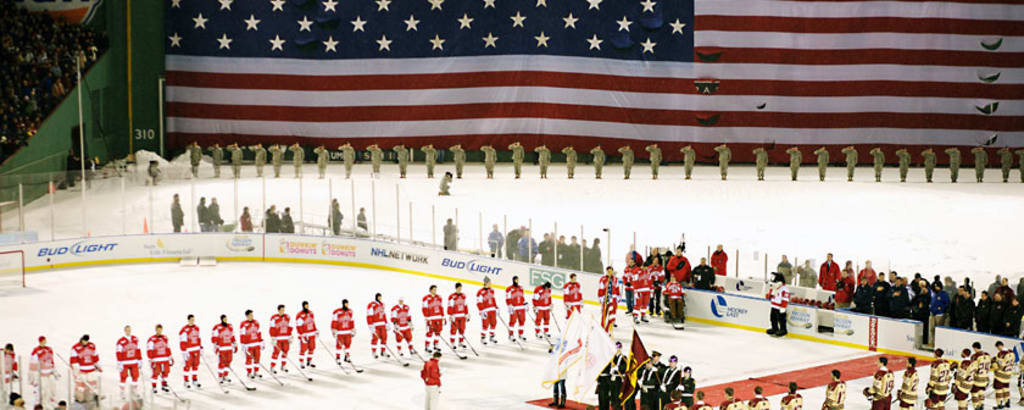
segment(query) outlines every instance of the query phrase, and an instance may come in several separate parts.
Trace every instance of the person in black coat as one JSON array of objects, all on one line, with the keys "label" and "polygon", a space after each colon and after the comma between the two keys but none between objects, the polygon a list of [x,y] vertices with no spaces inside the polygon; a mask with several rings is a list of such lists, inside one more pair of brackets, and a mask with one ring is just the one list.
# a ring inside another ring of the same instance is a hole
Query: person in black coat
[{"label": "person in black coat", "polygon": [[891,317],[896,318],[909,318],[910,301],[911,303],[906,287],[902,281],[906,280],[902,278],[898,280],[897,285],[892,288],[890,294],[889,306]]},{"label": "person in black coat", "polygon": [[265,233],[279,233],[281,229],[281,223],[279,215],[277,213],[275,205],[272,205],[266,212],[264,220],[265,220]]},{"label": "person in black coat", "polygon": [[991,323],[992,301],[989,297],[989,293],[986,291],[982,291],[980,298],[975,309],[975,330],[982,333],[988,333],[991,329]]},{"label": "person in black coat", "polygon": [[281,220],[280,233],[295,233],[295,229],[294,224],[292,217],[290,213],[290,208],[286,207],[282,216],[281,215]]},{"label": "person in black coat", "polygon": [[920,321],[926,325],[921,327],[923,331],[921,339],[923,345],[929,345],[929,326],[927,326],[930,316],[931,293],[926,284],[924,286],[920,286],[920,292],[916,294],[911,303],[912,308],[911,318],[914,320]]},{"label": "person in black coat", "polygon": [[695,279],[695,288],[700,289],[711,290],[715,282],[715,274],[713,269],[707,264],[706,257],[702,257],[699,265],[693,269],[692,273]]},{"label": "person in black coat", "polygon": [[1007,305],[1002,299],[1002,294],[997,292],[992,297],[991,311],[989,321],[990,326],[989,333],[999,335],[1004,334],[1004,329],[1005,327],[1004,322]]},{"label": "person in black coat", "polygon": [[890,317],[890,307],[889,300],[891,296],[890,291],[891,287],[889,283],[885,281],[884,273],[878,273],[878,279],[875,283],[874,288],[873,303],[875,315],[886,317]]},{"label": "person in black coat", "polygon": [[[538,251],[541,256],[541,264],[547,266],[554,266],[554,244],[549,234],[544,234],[543,239],[538,245]],[[508,238],[512,238],[511,233]]]},{"label": "person in black coat", "polygon": [[1004,312],[1003,327],[1003,335],[1014,338],[1019,338],[1020,335],[1022,316],[1024,316],[1024,306],[1015,298],[1011,298],[1009,305],[1006,308]]},{"label": "person in black coat", "polygon": [[867,278],[862,278],[859,285],[856,290],[854,296],[854,308],[852,309],[854,312],[870,314],[872,313],[872,305],[874,301],[874,289],[868,283]]},{"label": "person in black coat", "polygon": [[955,300],[956,300],[952,314],[952,326],[958,328],[968,330],[972,330],[975,314],[976,307],[974,302],[970,297],[969,291],[963,286],[960,286]]}]

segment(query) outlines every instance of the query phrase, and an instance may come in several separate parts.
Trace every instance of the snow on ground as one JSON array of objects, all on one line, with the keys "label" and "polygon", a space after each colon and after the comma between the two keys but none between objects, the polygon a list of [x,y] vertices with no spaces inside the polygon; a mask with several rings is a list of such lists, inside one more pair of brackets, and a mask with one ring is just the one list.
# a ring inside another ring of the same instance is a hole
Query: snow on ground
[{"label": "snow on ground", "polygon": [[[414,347],[422,349],[422,320],[418,304],[430,284],[438,284],[444,298],[453,290],[453,283],[403,273],[302,264],[268,264],[237,262],[210,268],[183,267],[173,264],[126,265],[57,271],[30,276],[28,289],[9,289],[0,294],[0,310],[6,312],[0,324],[6,341],[12,342],[25,360],[39,335],[45,335],[56,352],[66,358],[74,341],[87,332],[100,352],[104,392],[111,400],[106,408],[118,404],[114,346],[126,323],[142,341],[150,336],[156,323],[161,323],[172,340],[189,313],[196,315],[208,353],[210,331],[222,313],[237,327],[245,309],[252,309],[266,332],[267,321],[278,303],[284,303],[293,316],[303,300],[309,301],[323,339],[329,340],[330,313],[347,297],[355,313],[357,332],[353,345],[353,361],[367,369],[362,375],[343,375],[318,345],[312,384],[294,375],[285,376],[285,388],[266,380],[256,383],[258,391],[249,393],[232,386],[228,395],[219,392],[206,369],[201,369],[202,392],[185,392],[181,384],[180,362],[173,369],[170,380],[173,387],[191,401],[192,409],[271,409],[292,408],[403,409],[421,407],[424,395],[416,359],[407,369],[388,361],[374,362],[369,352],[369,333],[364,321],[366,304],[380,291],[389,307],[402,295],[414,312]],[[680,356],[680,363],[693,367],[698,387],[861,357],[869,352],[792,339],[776,339],[743,330],[691,324],[681,333],[659,322],[639,327],[647,349]],[[525,402],[551,395],[540,385],[547,357],[546,344],[533,338],[531,325],[527,329],[529,341],[524,352],[510,343],[499,323],[499,347],[480,345],[478,313],[473,306],[467,335],[481,355],[463,361],[446,351],[442,360],[443,396],[447,409],[531,409]],[[613,335],[628,347],[633,325],[624,322]],[[163,394],[155,399],[156,408],[170,408],[174,403]],[[868,407],[851,396],[848,406],[854,410]],[[555,315],[565,324],[561,302],[556,301]],[[241,354],[235,355],[235,371],[243,371]],[[807,395],[809,404],[819,402],[812,388]],[[472,296],[479,288],[468,285],[463,290]],[[586,306],[585,313],[597,315],[597,307]],[[173,342],[174,358],[180,361],[177,344]],[[59,390],[66,393],[66,379],[61,379]],[[584,402],[596,403],[596,396],[590,394]],[[264,351],[264,364],[271,352]]]},{"label": "snow on ground", "polygon": [[[143,185],[141,177],[127,181],[124,193],[119,179],[95,180],[87,192],[87,206],[82,211],[80,191],[60,191],[54,196],[53,225],[48,197],[41,198],[26,206],[25,224],[43,239],[57,238],[142,232],[144,224],[154,232],[171,231],[169,208],[173,193],[181,194],[188,231],[195,231],[193,204],[200,197],[217,197],[223,219],[229,222],[248,205],[258,225],[264,204],[291,208],[292,215],[314,225],[326,226],[329,197],[339,198],[346,226],[353,224],[354,208],[366,207],[374,231],[408,240],[411,213],[414,241],[441,241],[441,228],[446,218],[456,218],[460,227],[460,249],[474,250],[487,246],[479,240],[496,224],[502,230],[532,223],[537,241],[558,224],[559,234],[583,236],[590,241],[599,237],[605,257],[609,253],[604,228],[610,228],[613,262],[621,266],[621,257],[635,239],[638,247],[675,245],[685,233],[691,259],[707,254],[707,247],[722,243],[730,255],[730,274],[735,270],[737,249],[742,276],[763,277],[766,257],[769,272],[777,263],[781,254],[819,264],[829,251],[841,262],[850,260],[859,266],[872,259],[876,269],[891,269],[907,274],[966,276],[987,284],[993,275],[1023,276],[1024,270],[1014,257],[1024,223],[1024,183],[1002,183],[997,169],[988,170],[985,184],[973,183],[973,170],[962,169],[959,184],[948,183],[948,169],[936,169],[935,184],[923,183],[923,170],[913,168],[909,183],[898,183],[897,168],[886,168],[882,183],[874,183],[871,168],[858,168],[856,182],[845,182],[845,169],[831,168],[827,182],[818,182],[815,168],[804,167],[799,182],[790,182],[788,168],[769,167],[766,182],[756,182],[752,166],[731,166],[729,181],[720,181],[717,167],[696,167],[693,180],[683,182],[681,166],[661,167],[661,180],[651,181],[648,167],[635,166],[632,180],[623,180],[621,166],[606,166],[603,180],[594,180],[591,165],[577,167],[575,180],[566,179],[564,165],[551,166],[548,180],[539,180],[537,166],[525,166],[522,180],[513,180],[511,165],[497,166],[495,180],[485,180],[481,164],[469,164],[463,179],[454,181],[451,197],[437,197],[438,179],[427,180],[423,164],[410,165],[408,179],[397,179],[397,165],[384,165],[381,177],[371,180],[369,164],[356,165],[352,180],[345,180],[341,164],[331,164],[327,179],[317,179],[315,165],[305,165],[301,188],[290,165],[283,166],[281,179],[256,179],[254,166],[246,166],[236,186],[229,167],[222,167],[222,178],[212,179],[212,167],[204,162],[199,180],[164,181],[154,189]],[[16,213],[4,213],[4,227],[18,226]],[[438,176],[453,167],[437,166]]]}]

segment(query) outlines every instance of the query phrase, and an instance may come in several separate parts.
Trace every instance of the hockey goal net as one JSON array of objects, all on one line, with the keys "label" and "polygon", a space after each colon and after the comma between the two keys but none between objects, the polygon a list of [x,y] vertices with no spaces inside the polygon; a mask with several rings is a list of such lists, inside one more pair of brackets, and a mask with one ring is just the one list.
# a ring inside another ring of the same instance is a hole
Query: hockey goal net
[{"label": "hockey goal net", "polygon": [[26,287],[24,257],[24,251],[20,250],[14,250],[10,251],[0,251],[0,288],[22,287]]}]

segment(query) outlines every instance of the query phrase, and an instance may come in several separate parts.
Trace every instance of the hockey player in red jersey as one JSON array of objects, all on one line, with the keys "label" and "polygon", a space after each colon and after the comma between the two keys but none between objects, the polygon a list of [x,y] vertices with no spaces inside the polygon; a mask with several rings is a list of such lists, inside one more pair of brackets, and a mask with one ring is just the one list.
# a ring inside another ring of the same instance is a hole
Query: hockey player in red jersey
[{"label": "hockey player in red jersey", "polygon": [[103,371],[99,367],[99,357],[96,351],[96,346],[91,342],[88,334],[81,337],[78,343],[73,346],[70,362],[73,371],[72,378],[75,383],[75,394],[76,400],[82,402],[89,401],[91,396],[98,395],[99,373]]},{"label": "hockey player in red jersey", "polygon": [[636,296],[633,315],[634,323],[643,322],[648,322],[647,316],[650,303],[651,293],[653,278],[652,271],[645,268],[641,268],[636,271],[635,277],[633,279],[633,285]]},{"label": "hockey player in red jersey", "polygon": [[448,298],[447,314],[450,321],[450,343],[455,347],[457,341],[460,348],[465,348],[465,335],[466,323],[468,316],[468,308],[466,302],[466,297],[462,290],[462,283],[456,283],[454,292]]},{"label": "hockey player in red jersey", "polygon": [[[131,334],[131,326],[124,326],[124,336],[117,341],[116,348],[117,365],[120,376],[120,383],[121,397],[136,397],[139,381],[139,365],[142,359],[142,355],[137,337]],[[132,379],[129,384],[128,378]]]},{"label": "hockey player in red jersey", "polygon": [[310,367],[315,368],[316,366],[312,362],[317,337],[319,333],[316,326],[314,314],[309,308],[309,304],[306,300],[301,303],[302,309],[295,317],[296,323],[295,329],[298,334],[298,340],[300,344],[299,360],[300,368]]},{"label": "hockey player in red jersey", "polygon": [[2,358],[3,368],[0,370],[3,374],[3,384],[10,384],[12,379],[17,379],[19,374],[18,361],[14,352],[14,345],[8,342],[4,347],[2,354]]},{"label": "hockey player in red jersey", "polygon": [[533,299],[533,307],[535,318],[535,334],[538,339],[542,337],[542,330],[544,337],[550,337],[549,333],[551,302],[551,282],[547,282],[535,288]]},{"label": "hockey player in red jersey", "polygon": [[598,298],[601,302],[602,316],[602,325],[606,332],[610,333],[615,324],[618,302],[621,292],[614,270],[610,265],[606,269],[606,274],[599,280]]},{"label": "hockey player in red jersey", "polygon": [[47,346],[47,339],[43,336],[38,337],[39,345],[32,350],[30,361],[30,383],[35,389],[36,395],[39,399],[39,404],[41,404],[46,408],[56,408],[56,375],[54,372],[55,367],[53,358],[54,354],[51,348]]},{"label": "hockey player in red jersey", "polygon": [[[371,345],[371,350],[375,359],[381,356],[387,357],[386,349],[387,337],[387,320],[385,310],[385,306],[382,301],[381,293],[377,293],[373,301],[368,304],[367,309],[367,322],[372,334]],[[378,357],[378,351],[380,352]]]},{"label": "hockey player in red jersey", "polygon": [[497,312],[493,289],[491,289],[491,281],[489,277],[485,277],[483,281],[483,287],[477,293],[477,306],[481,319],[481,343],[487,345],[486,336],[489,335],[492,343],[497,343],[495,336],[495,329],[497,321],[496,316]]},{"label": "hockey player in red jersey", "polygon": [[525,341],[524,331],[526,312],[527,307],[523,289],[519,284],[518,276],[513,276],[513,284],[506,289],[506,304],[509,310],[509,339],[514,340],[514,332],[517,333],[520,340]]},{"label": "hockey player in red jersey", "polygon": [[787,321],[786,310],[789,303],[790,293],[788,287],[786,286],[784,276],[780,273],[773,273],[774,277],[765,298],[770,301],[771,306],[770,317],[771,328],[766,331],[767,334],[776,337],[782,337],[787,335]]},{"label": "hockey player in red jersey", "polygon": [[212,330],[211,341],[218,351],[218,376],[220,384],[232,382],[228,376],[233,354],[238,350],[234,333],[233,327],[228,323],[227,316],[222,314],[220,317],[220,321]]},{"label": "hockey player in red jersey", "polygon": [[259,372],[260,366],[260,356],[261,352],[264,348],[264,343],[260,327],[259,322],[254,319],[253,311],[250,309],[245,311],[245,320],[239,325],[240,341],[244,353],[246,357],[246,374],[250,379],[263,378]]},{"label": "hockey player in red jersey", "polygon": [[193,385],[197,388],[202,387],[198,380],[198,367],[200,363],[202,346],[199,327],[195,325],[194,315],[190,314],[187,317],[187,324],[183,326],[179,333],[179,347],[182,353],[184,385],[188,390]]},{"label": "hockey player in red jersey", "polygon": [[334,311],[331,326],[332,332],[334,335],[336,343],[336,363],[341,364],[342,359],[347,362],[351,362],[349,352],[351,345],[352,339],[355,335],[356,331],[354,327],[353,313],[349,306],[349,301],[345,298],[342,302],[342,306]]},{"label": "hockey player in red jersey", "polygon": [[279,363],[281,371],[288,372],[286,365],[288,352],[289,351],[293,328],[290,323],[290,319],[289,315],[285,313],[285,305],[279,304],[277,307],[277,313],[270,318],[270,327],[269,331],[273,344],[273,349],[270,367],[271,373],[277,374],[276,367]]},{"label": "hockey player in red jersey", "polygon": [[437,293],[437,285],[431,285],[429,289],[429,294],[424,297],[422,301],[422,311],[426,324],[425,346],[424,351],[428,353],[432,350],[436,352],[440,352],[439,343],[444,324],[444,308],[442,299]]},{"label": "hockey player in red jersey", "polygon": [[567,320],[574,312],[580,312],[582,308],[582,296],[580,284],[577,280],[577,275],[572,273],[568,282],[564,284],[562,289],[566,312],[566,316]]},{"label": "hockey player in red jersey", "polygon": [[169,340],[163,333],[163,328],[161,324],[157,324],[155,328],[155,334],[147,340],[147,356],[150,362],[152,375],[151,378],[151,386],[154,393],[157,393],[157,384],[159,379],[162,390],[168,393],[169,387],[166,380],[169,375],[170,369],[173,365]]},{"label": "hockey player in red jersey", "polygon": [[622,279],[624,286],[624,293],[623,295],[627,310],[626,315],[635,315],[636,299],[635,282],[643,269],[636,261],[640,257],[634,250],[627,259],[627,265],[622,275]]},{"label": "hockey player in red jersey", "polygon": [[412,337],[413,325],[409,306],[405,304],[403,296],[399,296],[398,303],[391,308],[391,327],[394,332],[397,350],[399,356],[404,357],[402,346],[403,341],[412,355],[415,352],[412,344]]}]

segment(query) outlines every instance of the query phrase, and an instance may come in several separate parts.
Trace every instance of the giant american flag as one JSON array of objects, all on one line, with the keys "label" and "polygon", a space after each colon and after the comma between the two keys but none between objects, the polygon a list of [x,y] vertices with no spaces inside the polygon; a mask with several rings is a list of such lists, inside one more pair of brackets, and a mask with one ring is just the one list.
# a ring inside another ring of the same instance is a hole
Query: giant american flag
[{"label": "giant american flag", "polygon": [[869,147],[880,146],[890,155],[900,147],[955,146],[1024,146],[1024,4],[1018,0],[884,1],[831,0],[168,0],[166,14],[166,106],[169,143],[178,148],[190,142],[294,143],[332,147],[351,141],[358,149],[370,144],[446,147],[458,143],[470,149],[521,141],[528,149],[541,144],[557,149],[570,144],[585,151],[601,143],[609,153],[625,143],[637,148],[658,141],[668,161],[680,158],[680,146],[692,144],[704,160],[712,159],[712,147],[724,142],[732,146],[735,160],[750,160],[750,148],[768,146],[773,160],[781,160],[791,144],[806,148],[858,146],[865,161]]}]

